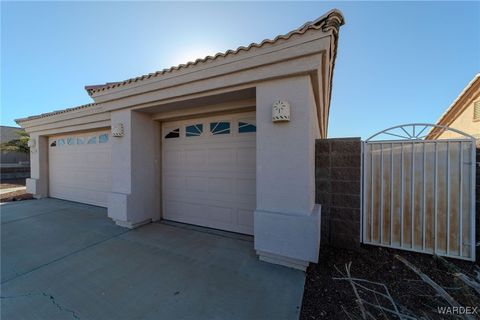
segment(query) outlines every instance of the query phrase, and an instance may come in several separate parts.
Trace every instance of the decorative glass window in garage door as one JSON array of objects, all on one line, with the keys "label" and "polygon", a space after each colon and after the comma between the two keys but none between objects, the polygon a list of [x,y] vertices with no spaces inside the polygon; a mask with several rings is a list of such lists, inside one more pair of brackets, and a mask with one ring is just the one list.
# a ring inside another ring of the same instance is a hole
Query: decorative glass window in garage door
[{"label": "decorative glass window in garage door", "polygon": [[181,129],[177,128],[175,129],[174,129],[170,131],[165,135],[165,139],[178,138],[180,137],[180,130]]},{"label": "decorative glass window in garage door", "polygon": [[203,124],[197,124],[193,125],[190,125],[186,126],[186,137],[191,137],[200,136],[203,132]]},{"label": "decorative glass window in garage door", "polygon": [[99,143],[107,143],[109,139],[108,133],[107,135],[106,133],[104,134],[99,135]]},{"label": "decorative glass window in garage door", "polygon": [[210,123],[210,130],[213,135],[219,135],[226,134],[230,134],[230,122],[222,121],[220,122],[214,122]]},{"label": "decorative glass window in garage door", "polygon": [[109,140],[109,136],[107,133],[103,133],[98,135],[92,136],[84,136],[68,137],[55,140],[51,141],[50,143],[50,147],[62,147],[66,145],[70,147],[77,145],[92,144],[97,144],[97,138],[99,143],[107,143]]},{"label": "decorative glass window in garage door", "polygon": [[238,132],[241,133],[249,133],[256,132],[256,126],[254,121],[239,121],[238,124]]},{"label": "decorative glass window in garage door", "polygon": [[50,147],[56,147],[58,144],[59,148],[60,146],[64,146],[65,145],[65,141],[62,137],[62,139],[55,140],[50,143]]}]

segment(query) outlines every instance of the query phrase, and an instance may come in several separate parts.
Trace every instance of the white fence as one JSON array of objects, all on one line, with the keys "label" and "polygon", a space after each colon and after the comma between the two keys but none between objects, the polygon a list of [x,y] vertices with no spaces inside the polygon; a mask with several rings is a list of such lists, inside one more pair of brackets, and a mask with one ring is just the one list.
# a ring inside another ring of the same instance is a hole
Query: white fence
[{"label": "white fence", "polygon": [[[423,124],[416,124],[392,128],[400,128],[407,134],[403,140],[367,140],[363,146],[363,156],[362,241],[365,243],[470,260],[475,260],[475,140],[462,133],[465,138],[444,140],[425,140],[414,132],[423,126],[438,126]],[[390,129],[380,133],[398,137],[402,137]]]}]

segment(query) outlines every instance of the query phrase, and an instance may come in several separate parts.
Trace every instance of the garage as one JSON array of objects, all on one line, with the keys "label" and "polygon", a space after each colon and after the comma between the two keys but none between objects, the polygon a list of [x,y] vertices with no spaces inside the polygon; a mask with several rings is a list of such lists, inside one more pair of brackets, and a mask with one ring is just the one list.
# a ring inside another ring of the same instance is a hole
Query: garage
[{"label": "garage", "polygon": [[111,151],[110,134],[108,130],[100,131],[79,133],[50,137],[48,142],[49,156],[49,193],[50,197],[107,207],[107,203],[108,195],[111,190]]},{"label": "garage", "polygon": [[163,175],[163,219],[247,234],[253,234],[253,214],[256,204],[256,187],[255,183],[256,165],[256,134],[255,113],[240,113],[227,115],[168,122],[162,124]]},{"label": "garage", "polygon": [[309,263],[318,261],[320,241],[321,204],[317,203],[315,184],[315,154],[316,140],[326,138],[333,76],[339,31],[344,19],[339,11],[331,10],[322,16],[275,38],[233,49],[187,63],[120,81],[86,85],[85,89],[93,101],[87,104],[21,118],[15,121],[29,134],[31,177],[26,181],[27,191],[37,198],[53,197],[108,207],[107,214],[118,226],[134,229],[149,223],[165,220],[253,236],[253,249],[262,260],[304,270]]}]

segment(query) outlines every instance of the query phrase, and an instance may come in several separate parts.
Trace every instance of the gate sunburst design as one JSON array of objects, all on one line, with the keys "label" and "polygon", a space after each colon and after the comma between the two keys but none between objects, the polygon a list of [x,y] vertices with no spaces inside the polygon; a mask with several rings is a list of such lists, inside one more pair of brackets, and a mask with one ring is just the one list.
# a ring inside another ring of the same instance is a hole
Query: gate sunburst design
[{"label": "gate sunburst design", "polygon": [[447,131],[451,131],[456,133],[466,138],[471,139],[475,142],[475,137],[474,137],[456,129],[444,126],[434,124],[424,123],[413,123],[409,124],[405,124],[392,127],[381,131],[369,137],[366,142],[373,140],[374,138],[377,140],[430,140],[430,137],[437,136]]}]

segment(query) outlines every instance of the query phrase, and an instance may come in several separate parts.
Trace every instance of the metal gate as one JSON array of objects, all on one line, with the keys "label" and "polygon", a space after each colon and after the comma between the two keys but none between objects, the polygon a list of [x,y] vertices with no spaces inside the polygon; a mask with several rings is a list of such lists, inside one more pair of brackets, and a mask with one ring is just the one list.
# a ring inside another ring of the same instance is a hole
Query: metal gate
[{"label": "metal gate", "polygon": [[[436,125],[419,123],[397,126],[384,130],[367,139],[363,144],[362,241],[364,243],[475,261],[475,138],[457,130]],[[437,140],[426,140],[429,130],[453,131],[458,135],[459,139]]]}]

